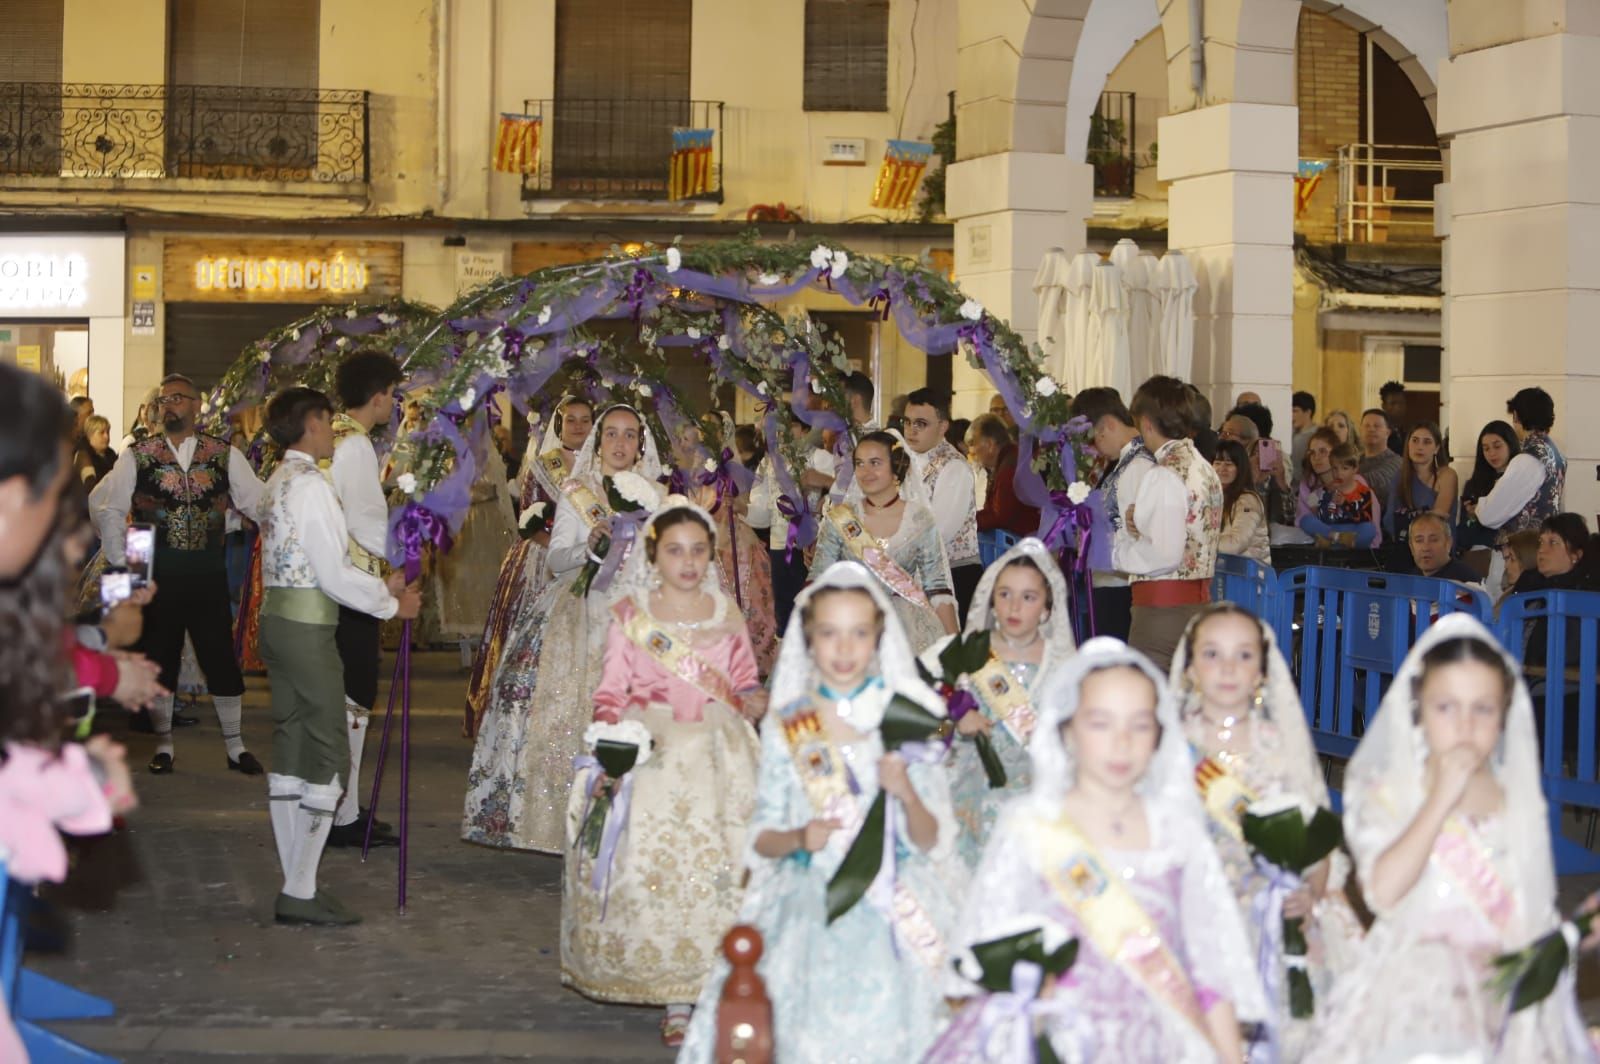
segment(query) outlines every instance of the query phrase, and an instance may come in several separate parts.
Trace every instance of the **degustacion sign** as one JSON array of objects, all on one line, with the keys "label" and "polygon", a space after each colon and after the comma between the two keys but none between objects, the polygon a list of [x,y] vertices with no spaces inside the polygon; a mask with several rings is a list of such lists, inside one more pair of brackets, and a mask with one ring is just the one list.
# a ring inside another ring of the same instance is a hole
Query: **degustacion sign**
[{"label": "degustacion sign", "polygon": [[403,246],[399,241],[364,241],[169,239],[165,247],[164,298],[169,301],[309,303],[313,304],[386,298],[400,294]]}]

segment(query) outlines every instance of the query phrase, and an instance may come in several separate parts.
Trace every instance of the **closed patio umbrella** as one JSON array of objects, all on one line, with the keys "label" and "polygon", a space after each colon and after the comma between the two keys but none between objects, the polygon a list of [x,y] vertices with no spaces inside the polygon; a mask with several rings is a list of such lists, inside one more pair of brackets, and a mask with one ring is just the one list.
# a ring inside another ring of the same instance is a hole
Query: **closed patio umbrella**
[{"label": "closed patio umbrella", "polygon": [[1034,279],[1033,288],[1038,300],[1037,342],[1044,353],[1046,368],[1058,381],[1063,379],[1067,339],[1067,279],[1071,262],[1062,248],[1049,249],[1042,258]]},{"label": "closed patio umbrella", "polygon": [[1182,251],[1170,250],[1160,260],[1158,295],[1160,299],[1160,365],[1158,372],[1169,374],[1185,381],[1191,381],[1194,340],[1194,298],[1198,283],[1191,266]]}]

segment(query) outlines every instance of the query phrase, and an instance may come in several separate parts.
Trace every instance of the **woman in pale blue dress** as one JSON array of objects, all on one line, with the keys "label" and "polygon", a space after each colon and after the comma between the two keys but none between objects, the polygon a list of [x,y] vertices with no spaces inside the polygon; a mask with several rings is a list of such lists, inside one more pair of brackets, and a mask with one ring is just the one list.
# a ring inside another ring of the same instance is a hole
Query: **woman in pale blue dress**
[{"label": "woman in pale blue dress", "polygon": [[[1054,666],[1071,657],[1076,648],[1066,583],[1057,562],[1040,540],[1030,536],[1017,543],[986,569],[976,589],[963,635],[969,638],[979,632],[989,632],[992,659],[1006,673],[966,684],[981,707],[961,718],[947,764],[953,807],[958,826],[957,853],[969,869],[975,869],[1001,809],[1008,800],[1031,789],[1032,767],[1026,747],[1037,711],[1035,697],[1041,680]],[[992,787],[980,758],[975,737],[979,731],[986,733],[1007,777],[1003,787]],[[922,654],[923,664],[936,676],[943,674],[938,658],[955,637],[944,637]],[[994,685],[1010,679],[1026,697],[1021,703],[995,695]]]},{"label": "woman in pale blue dress", "polygon": [[861,437],[854,454],[854,478],[843,502],[828,509],[821,522],[810,574],[813,580],[837,561],[852,560],[864,563],[891,600],[913,652],[919,654],[939,638],[957,632],[956,598],[946,550],[927,499],[922,475],[912,469],[911,453],[897,432],[874,432]]},{"label": "woman in pale blue dress", "polygon": [[[935,750],[886,757],[878,725],[892,696],[903,696],[934,715],[943,716],[943,701],[921,681],[901,627],[879,582],[859,564],[840,563],[827,570],[800,596],[781,647],[768,715],[763,724],[757,807],[751,827],[750,882],[738,917],[763,935],[764,953],[758,967],[772,1003],[777,1060],[799,1062],[896,1062],[917,1060],[932,1042],[948,1016],[942,988],[953,909],[944,874],[956,835],[943,768]],[[892,799],[888,818],[897,835],[893,868],[886,862],[866,895],[830,925],[827,918],[826,887],[848,850],[861,818],[878,794],[882,768],[886,793],[909,786],[916,803]],[[813,618],[813,604],[855,600],[869,595],[880,626],[874,668],[869,619],[864,621],[863,676],[849,692],[832,691],[810,654],[810,639],[827,640],[839,608]],[[785,732],[804,719],[818,725],[859,790],[827,801],[820,814],[802,781]],[[704,1063],[714,1059],[718,1005],[729,966],[720,960],[702,990],[679,1061]],[[845,825],[828,833],[825,816]],[[890,768],[906,779],[890,782]]]}]

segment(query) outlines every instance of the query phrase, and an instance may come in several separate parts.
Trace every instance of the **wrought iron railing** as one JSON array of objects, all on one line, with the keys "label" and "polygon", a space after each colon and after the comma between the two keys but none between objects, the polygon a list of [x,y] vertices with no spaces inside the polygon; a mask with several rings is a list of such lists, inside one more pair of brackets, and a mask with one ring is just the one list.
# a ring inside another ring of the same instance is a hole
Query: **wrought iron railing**
[{"label": "wrought iron railing", "polygon": [[1134,92],[1108,91],[1102,93],[1091,116],[1086,156],[1094,171],[1094,193],[1097,197],[1132,198],[1136,164],[1134,145],[1136,97]]},{"label": "wrought iron railing", "polygon": [[555,198],[652,200],[668,197],[672,156],[672,132],[679,128],[714,129],[707,189],[688,198],[722,203],[723,101],[672,99],[563,99],[525,100],[525,113],[542,118],[537,169],[523,176],[523,199]]},{"label": "wrought iron railing", "polygon": [[135,178],[195,178],[330,183],[367,182],[369,174],[369,94],[364,91],[218,86],[75,84],[0,81],[0,174],[66,177]]},{"label": "wrought iron railing", "polygon": [[1433,235],[1434,186],[1443,180],[1443,166],[1438,146],[1353,144],[1340,147],[1337,154],[1338,190],[1336,201],[1336,226],[1341,239],[1348,243],[1384,242],[1390,239],[1431,239]]}]

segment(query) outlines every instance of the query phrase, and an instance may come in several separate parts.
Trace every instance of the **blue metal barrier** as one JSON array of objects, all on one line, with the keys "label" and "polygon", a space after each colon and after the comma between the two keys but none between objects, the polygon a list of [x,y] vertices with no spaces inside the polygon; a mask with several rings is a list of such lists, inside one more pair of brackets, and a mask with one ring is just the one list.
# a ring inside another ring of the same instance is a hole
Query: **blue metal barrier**
[{"label": "blue metal barrier", "polygon": [[26,932],[25,917],[31,902],[31,889],[7,877],[4,861],[0,861],[0,994],[4,994],[14,1025],[33,1064],[51,1064],[59,1061],[114,1062],[112,1058],[97,1054],[38,1024],[43,1021],[109,1017],[115,1013],[112,1003],[21,967]]},{"label": "blue metal barrier", "polygon": [[994,563],[1008,550],[1018,542],[1019,537],[1004,530],[990,530],[978,533],[978,543],[981,563],[986,567]]},{"label": "blue metal barrier", "polygon": [[1272,568],[1247,557],[1219,553],[1211,593],[1212,600],[1233,602],[1255,614],[1263,623],[1272,628],[1285,654],[1289,653],[1290,632],[1281,607],[1283,596],[1278,575]]},{"label": "blue metal barrier", "polygon": [[[1564,837],[1561,828],[1562,806],[1575,806],[1592,811],[1600,810],[1600,779],[1597,775],[1596,710],[1600,648],[1600,593],[1564,590],[1515,594],[1502,605],[1495,632],[1504,646],[1524,667],[1524,674],[1534,695],[1534,715],[1543,720],[1542,779],[1549,808],[1551,835],[1560,874],[1600,872],[1600,856]],[[1539,658],[1529,640],[1539,634],[1533,623],[1544,619],[1543,665],[1526,665],[1528,657]],[[1569,726],[1576,724],[1576,742],[1569,742]],[[1576,712],[1569,721],[1569,706]]]},{"label": "blue metal barrier", "polygon": [[1291,570],[1280,575],[1279,632],[1289,632],[1284,648],[1296,677],[1315,744],[1320,754],[1346,759],[1352,754],[1363,729],[1366,716],[1376,711],[1383,694],[1416,638],[1440,615],[1466,610],[1489,625],[1492,608],[1485,592],[1441,579],[1312,567]]}]

